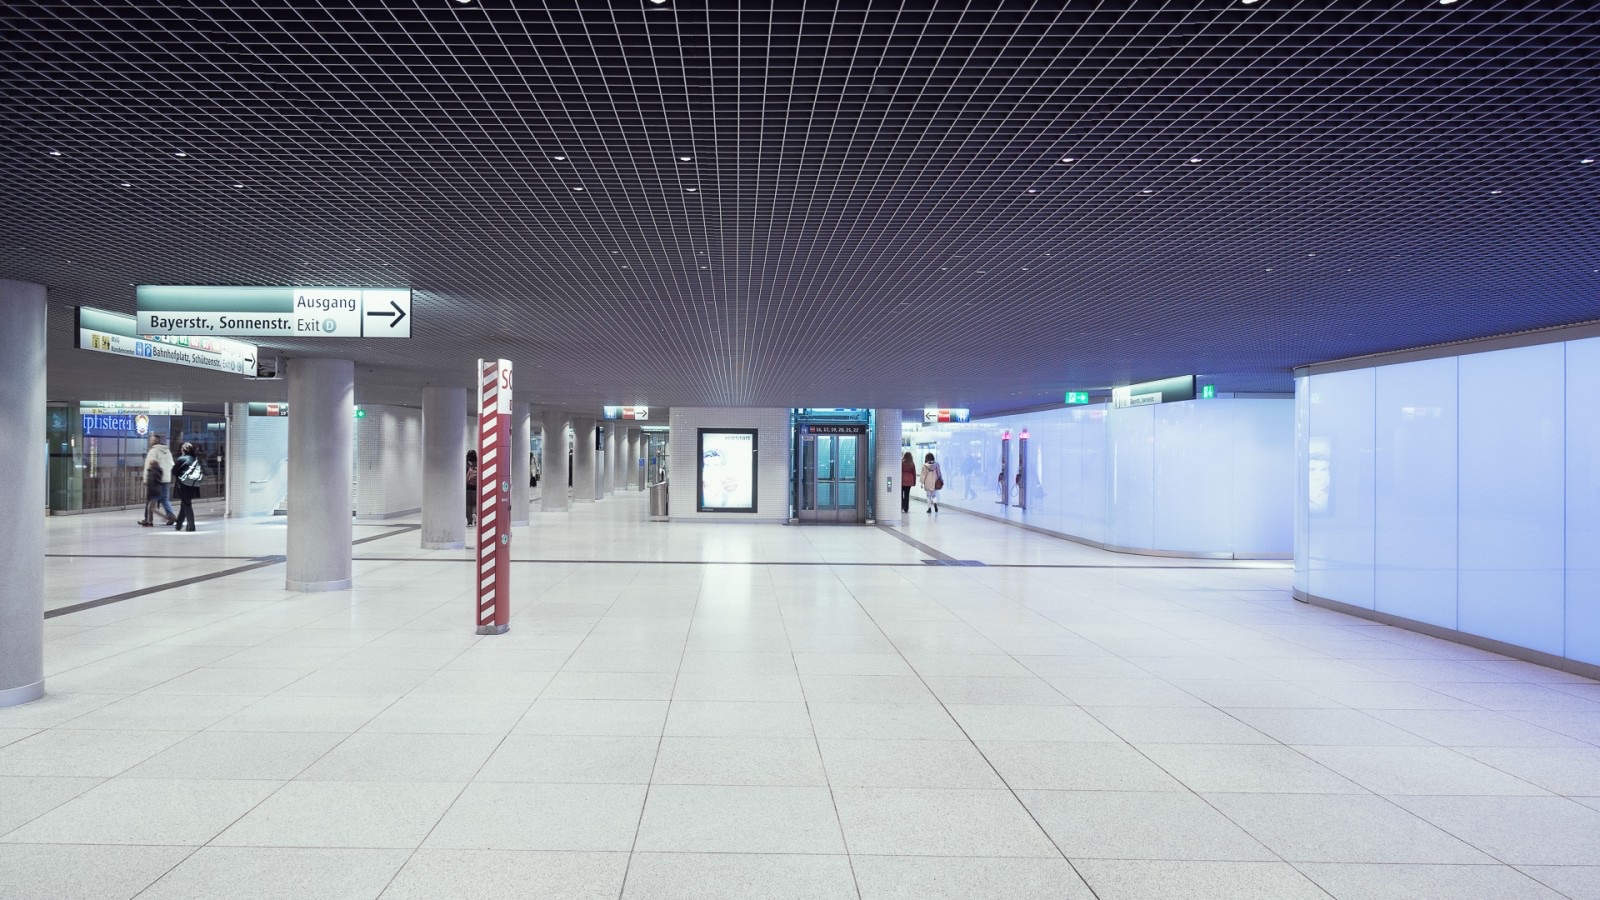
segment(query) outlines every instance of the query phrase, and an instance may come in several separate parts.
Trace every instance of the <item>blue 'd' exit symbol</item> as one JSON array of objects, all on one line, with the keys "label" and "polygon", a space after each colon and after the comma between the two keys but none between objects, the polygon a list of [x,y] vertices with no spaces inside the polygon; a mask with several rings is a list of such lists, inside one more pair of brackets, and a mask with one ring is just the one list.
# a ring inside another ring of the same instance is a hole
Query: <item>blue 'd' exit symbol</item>
[{"label": "blue 'd' exit symbol", "polygon": [[1089,393],[1085,391],[1069,391],[1065,393],[1065,403],[1068,405],[1084,405],[1090,403]]},{"label": "blue 'd' exit symbol", "polygon": [[1214,399],[1216,395],[1215,387],[1214,384],[1206,384],[1201,386],[1201,399]]}]

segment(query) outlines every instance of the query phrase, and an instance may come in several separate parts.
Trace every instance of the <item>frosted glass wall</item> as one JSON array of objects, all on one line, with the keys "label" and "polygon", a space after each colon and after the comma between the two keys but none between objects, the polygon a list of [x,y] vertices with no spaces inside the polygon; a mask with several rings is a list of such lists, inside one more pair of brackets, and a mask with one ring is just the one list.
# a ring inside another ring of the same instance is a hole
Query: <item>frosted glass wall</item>
[{"label": "frosted glass wall", "polygon": [[1296,586],[1311,595],[1586,663],[1600,664],[1600,421],[1593,396],[1600,381],[1600,337],[1300,377],[1297,381],[1298,455],[1297,524],[1304,530]]},{"label": "frosted glass wall", "polygon": [[[930,449],[941,462],[947,481],[940,503],[1114,548],[1212,556],[1287,557],[1293,550],[1294,406],[1290,400],[1226,398],[1116,410],[1101,405],[1058,409],[960,424],[905,429],[919,464]],[[1027,454],[1022,483],[1018,482],[1023,433],[1027,433]],[[1002,455],[1007,489],[1001,491]]]}]

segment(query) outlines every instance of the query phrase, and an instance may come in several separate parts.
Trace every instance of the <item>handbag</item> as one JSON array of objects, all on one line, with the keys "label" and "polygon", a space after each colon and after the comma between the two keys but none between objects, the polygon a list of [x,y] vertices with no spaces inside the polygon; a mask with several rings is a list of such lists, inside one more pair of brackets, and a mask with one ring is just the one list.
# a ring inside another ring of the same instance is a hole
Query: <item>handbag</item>
[{"label": "handbag", "polygon": [[204,473],[203,468],[198,461],[191,461],[177,477],[178,481],[185,486],[193,488],[200,486],[204,479]]},{"label": "handbag", "polygon": [[934,487],[935,491],[942,490],[944,486],[944,481],[942,477],[942,468],[936,470],[936,479]]}]

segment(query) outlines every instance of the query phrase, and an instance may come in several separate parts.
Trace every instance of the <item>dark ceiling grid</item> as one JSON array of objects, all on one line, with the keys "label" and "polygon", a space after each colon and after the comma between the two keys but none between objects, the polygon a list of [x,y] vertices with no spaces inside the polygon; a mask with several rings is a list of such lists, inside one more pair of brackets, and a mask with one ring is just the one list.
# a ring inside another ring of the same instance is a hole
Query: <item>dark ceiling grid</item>
[{"label": "dark ceiling grid", "polygon": [[[1596,318],[1595,168],[1575,162],[1599,151],[1592,60],[1600,53],[1593,10],[1586,3],[1395,0],[1132,2],[836,7],[786,3],[724,11],[683,4],[420,0],[163,4],[50,0],[0,9],[0,59],[17,77],[0,86],[0,273],[51,284],[53,350],[69,339],[72,302],[131,309],[130,282],[411,283],[419,314],[413,342],[276,341],[284,352],[351,355],[363,369],[363,394],[412,397],[422,382],[464,382],[462,360],[498,353],[523,364],[525,392],[546,403],[962,403],[984,410],[1049,401],[1063,388],[1202,369],[1226,389],[1285,388],[1288,366],[1317,359]],[[56,351],[50,391],[63,398],[105,379],[154,391],[220,392],[184,373]]]}]

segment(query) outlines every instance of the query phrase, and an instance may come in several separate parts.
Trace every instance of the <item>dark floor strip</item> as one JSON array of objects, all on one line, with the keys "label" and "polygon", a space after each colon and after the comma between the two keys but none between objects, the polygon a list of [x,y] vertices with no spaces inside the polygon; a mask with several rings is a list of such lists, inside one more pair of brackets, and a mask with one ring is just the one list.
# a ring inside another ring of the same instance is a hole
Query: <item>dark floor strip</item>
[{"label": "dark floor strip", "polygon": [[[254,561],[246,565],[151,586],[51,610],[44,612],[44,618],[48,619],[107,605],[176,588],[217,579],[285,562],[285,556],[277,556],[249,557]],[[353,545],[361,544],[418,530],[421,525],[407,525],[376,535],[356,540]],[[116,557],[149,559],[198,558],[224,559],[220,557],[176,557],[148,556],[144,557]],[[237,560],[242,557],[230,557]]]},{"label": "dark floor strip", "polygon": [[917,549],[929,557],[942,563],[950,563],[955,562],[955,558],[909,536],[889,525],[880,523],[876,527],[904,543]]}]

